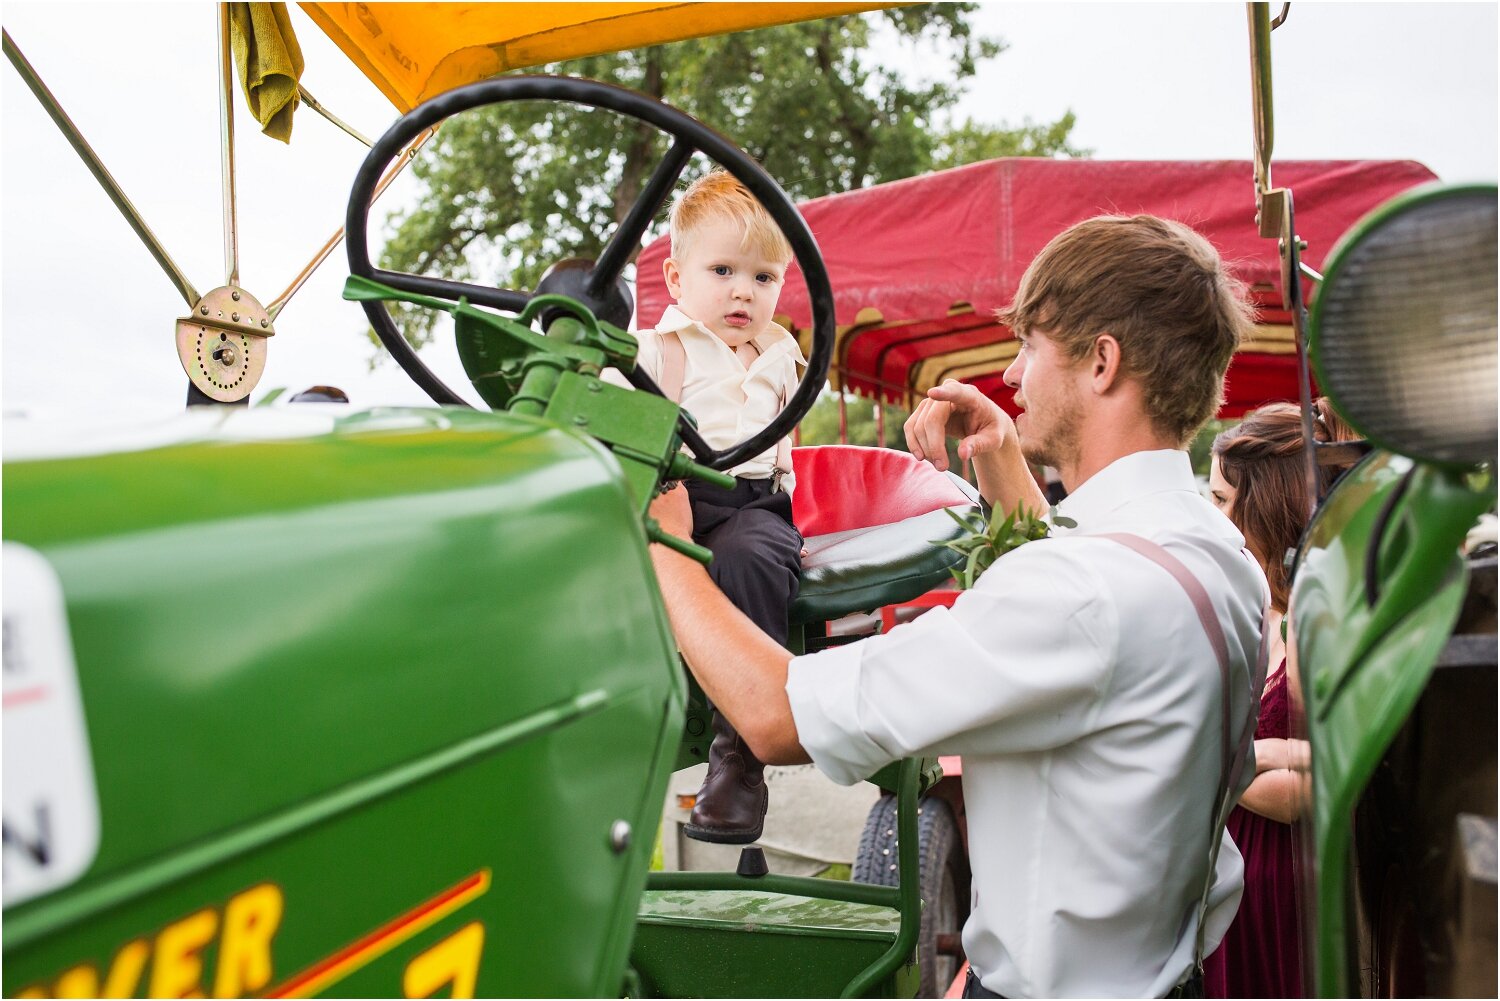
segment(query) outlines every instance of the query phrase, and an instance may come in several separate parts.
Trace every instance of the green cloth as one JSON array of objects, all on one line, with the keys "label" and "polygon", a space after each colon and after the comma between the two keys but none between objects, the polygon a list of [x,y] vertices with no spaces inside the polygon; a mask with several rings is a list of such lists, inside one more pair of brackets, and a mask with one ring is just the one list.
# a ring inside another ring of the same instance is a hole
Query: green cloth
[{"label": "green cloth", "polygon": [[294,33],[285,3],[228,3],[231,47],[240,82],[251,113],[261,125],[263,133],[284,142],[289,142],[292,129],[292,116],[299,103],[298,81],[304,66],[302,54]]}]

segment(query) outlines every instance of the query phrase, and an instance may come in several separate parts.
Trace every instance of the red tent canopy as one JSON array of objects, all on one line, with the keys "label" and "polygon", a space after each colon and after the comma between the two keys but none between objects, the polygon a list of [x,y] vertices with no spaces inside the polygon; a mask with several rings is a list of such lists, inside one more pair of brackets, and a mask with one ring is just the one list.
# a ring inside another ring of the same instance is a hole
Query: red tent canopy
[{"label": "red tent canopy", "polygon": [[[801,207],[829,269],[839,335],[832,381],[864,395],[909,405],[928,388],[951,376],[974,384],[1008,408],[1014,407],[1000,374],[1016,352],[1010,331],[993,320],[993,311],[1008,304],[1027,265],[1049,240],[1071,224],[1094,215],[1147,213],[1182,221],[1207,237],[1250,288],[1260,311],[1256,337],[1238,353],[1228,375],[1224,416],[1235,416],[1270,400],[1295,398],[1295,355],[1289,315],[1281,310],[1276,242],[1259,237],[1254,221],[1253,173],[1250,161],[1108,161],[1013,158],[989,161],[804,202]],[[1337,238],[1369,210],[1407,188],[1436,178],[1430,170],[1413,161],[1287,161],[1274,164],[1273,182],[1294,192],[1298,233],[1310,244],[1302,259],[1317,270]],[[660,267],[670,248],[665,236],[646,247],[638,258],[640,322],[651,324],[669,303]],[[793,269],[781,297],[777,315],[808,347],[810,312],[800,273]]]}]

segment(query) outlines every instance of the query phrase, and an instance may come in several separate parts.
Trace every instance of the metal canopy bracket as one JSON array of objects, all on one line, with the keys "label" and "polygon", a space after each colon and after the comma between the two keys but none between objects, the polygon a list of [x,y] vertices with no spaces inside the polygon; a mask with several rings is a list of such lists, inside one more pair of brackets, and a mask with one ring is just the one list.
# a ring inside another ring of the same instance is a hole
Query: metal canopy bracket
[{"label": "metal canopy bracket", "polygon": [[209,292],[196,304],[190,314],[176,321],[176,340],[179,359],[192,384],[207,397],[219,403],[234,403],[247,397],[261,379],[266,362],[267,338],[275,334],[267,309],[242,288],[226,285]]},{"label": "metal canopy bracket", "polygon": [[[266,338],[274,334],[274,318],[342,239],[343,231],[339,229],[268,310],[239,285],[239,269],[233,110],[234,79],[227,4],[218,4],[218,66],[225,271],[225,285],[201,296],[146,224],[140,214],[6,31],[3,35],[4,54],[192,310],[177,322],[178,357],[195,388],[217,402],[235,402],[244,399],[255,387],[265,367]],[[377,187],[374,197],[379,197],[436,129],[418,135]],[[303,89],[303,98],[311,107],[367,146],[370,141],[325,110]]]},{"label": "metal canopy bracket", "polygon": [[1257,218],[1260,237],[1277,240],[1284,235],[1284,222],[1287,215],[1287,188],[1272,188],[1258,193],[1257,202],[1258,207]]}]

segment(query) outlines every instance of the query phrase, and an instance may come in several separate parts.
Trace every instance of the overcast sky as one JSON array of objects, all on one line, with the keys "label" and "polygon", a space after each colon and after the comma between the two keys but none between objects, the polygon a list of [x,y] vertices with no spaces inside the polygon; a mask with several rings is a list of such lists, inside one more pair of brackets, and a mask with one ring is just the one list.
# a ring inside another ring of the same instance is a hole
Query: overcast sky
[{"label": "overcast sky", "polygon": [[[87,410],[153,416],[181,409],[187,382],[174,353],[174,320],[187,309],[8,64],[0,68],[3,152],[0,162],[0,384],[5,410],[43,414]],[[1070,108],[1078,117],[1074,140],[1106,159],[1248,159],[1252,139],[1245,12],[1242,4],[1005,4],[986,5],[975,18],[982,32],[1003,38],[1010,47],[972,82],[960,113],[985,122],[1050,121]],[[0,18],[200,293],[223,283],[215,7],[210,4],[9,4]],[[1277,159],[1412,158],[1449,180],[1495,180],[1497,173],[1497,18],[1494,4],[1297,4],[1273,38]],[[299,111],[290,148],[260,135],[237,95],[241,284],[264,303],[274,299],[342,220],[348,189],[365,150],[309,110]],[[425,402],[425,397],[388,361],[370,374],[362,313],[338,297],[346,271],[341,248],[282,313],[256,399],[275,386],[342,385],[357,404]],[[293,4],[291,13],[308,63],[303,82],[323,103],[373,138],[394,121],[394,110]],[[423,351],[425,360],[456,390],[465,385],[449,337]],[[881,56],[926,77],[943,72],[929,52],[885,47]],[[412,194],[410,184],[397,183],[376,210],[377,219]]]}]

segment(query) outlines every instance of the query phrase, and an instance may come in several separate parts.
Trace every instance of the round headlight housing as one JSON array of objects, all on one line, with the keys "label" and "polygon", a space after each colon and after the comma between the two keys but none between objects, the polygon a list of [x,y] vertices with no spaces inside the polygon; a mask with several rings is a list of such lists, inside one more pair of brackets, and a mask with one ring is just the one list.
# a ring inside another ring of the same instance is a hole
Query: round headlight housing
[{"label": "round headlight housing", "polygon": [[1452,466],[1470,466],[1495,460],[1497,445],[1497,214],[1497,188],[1493,185],[1437,185],[1406,191],[1368,214],[1331,251],[1309,320],[1309,352],[1320,386],[1348,421],[1375,444],[1419,460]]}]

